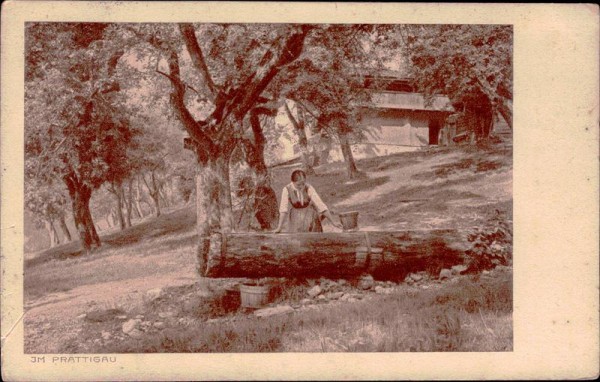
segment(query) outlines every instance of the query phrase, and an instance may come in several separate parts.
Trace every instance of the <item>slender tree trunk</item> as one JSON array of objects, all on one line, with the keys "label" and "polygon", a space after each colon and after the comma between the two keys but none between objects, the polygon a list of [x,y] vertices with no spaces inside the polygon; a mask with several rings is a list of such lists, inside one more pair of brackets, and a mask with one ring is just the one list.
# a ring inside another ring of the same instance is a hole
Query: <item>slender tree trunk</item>
[{"label": "slender tree trunk", "polygon": [[161,215],[160,204],[160,196],[158,187],[155,174],[153,170],[151,173],[151,186],[150,195],[153,200],[155,209],[156,217],[158,217]]},{"label": "slender tree trunk", "polygon": [[123,214],[123,192],[122,185],[123,184],[119,183],[117,184],[113,184],[113,192],[116,198],[116,212],[119,224],[120,230],[124,230],[126,228],[125,221]]},{"label": "slender tree trunk", "polygon": [[111,208],[111,211],[107,214],[106,218],[108,227],[110,228],[114,227],[115,223],[115,219],[114,212]]},{"label": "slender tree trunk", "polygon": [[168,208],[171,204],[166,193],[164,189],[164,185],[162,186],[158,186],[158,190],[159,198],[163,201],[163,205]]},{"label": "slender tree trunk", "polygon": [[512,131],[512,103],[508,101],[506,103],[500,103],[498,106],[499,111],[502,116],[503,117],[510,128]]},{"label": "slender tree trunk", "polygon": [[132,190],[132,186],[133,180],[129,178],[128,183],[127,194],[124,193],[125,202],[126,216],[125,215],[127,227],[131,227],[132,226],[131,222],[132,210],[132,197],[133,195]]},{"label": "slender tree trunk", "polygon": [[94,224],[89,207],[89,203],[91,196],[92,190],[88,187],[79,183],[74,176],[71,175],[66,177],[65,181],[71,198],[74,222],[80,238],[82,246],[85,252],[88,253],[92,250],[101,246],[101,243]]},{"label": "slender tree trunk", "polygon": [[310,158],[308,147],[308,142],[305,129],[305,117],[299,106],[296,106],[297,113],[298,117],[295,118],[287,104],[288,103],[284,103],[287,116],[290,121],[291,121],[295,131],[298,138],[298,145],[300,150],[301,156],[302,165],[303,169],[307,175],[314,175],[315,173]]},{"label": "slender tree trunk", "polygon": [[346,164],[347,170],[347,175],[349,179],[353,179],[359,176],[359,172],[356,166],[349,142],[348,137],[346,133],[340,133],[339,135],[340,143],[342,154]]},{"label": "slender tree trunk", "polygon": [[141,206],[141,198],[142,200],[141,193],[141,188],[139,176],[136,181],[135,195],[134,200],[135,198],[135,202],[134,204],[138,214],[140,218],[143,218],[144,216],[143,210]]},{"label": "slender tree trunk", "polygon": [[62,216],[57,220],[59,221],[59,225],[61,228],[65,241],[66,242],[70,242],[72,239],[70,232],[66,223],[65,220],[64,216]]},{"label": "slender tree trunk", "polygon": [[58,235],[54,226],[51,220],[47,219],[49,220],[44,220],[44,225],[48,233],[50,244],[50,248],[52,248],[61,243],[60,242]]}]

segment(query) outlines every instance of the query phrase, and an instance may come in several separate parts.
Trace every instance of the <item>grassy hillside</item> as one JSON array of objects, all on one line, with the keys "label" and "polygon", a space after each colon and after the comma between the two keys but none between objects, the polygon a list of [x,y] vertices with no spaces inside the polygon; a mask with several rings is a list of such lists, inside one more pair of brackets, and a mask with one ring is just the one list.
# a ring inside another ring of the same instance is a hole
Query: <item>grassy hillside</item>
[{"label": "grassy hillside", "polygon": [[[227,332],[225,322],[211,332],[195,333],[202,338],[230,333],[231,348],[222,348],[222,340],[216,339],[212,348],[203,347],[182,332],[196,332],[181,328],[182,322],[204,322],[217,312],[237,317],[240,312],[231,312],[218,300],[204,300],[192,293],[194,281],[195,214],[192,205],[165,212],[159,219],[149,219],[121,232],[116,232],[102,237],[103,247],[89,256],[82,255],[77,242],[25,257],[26,352],[85,351],[168,351],[297,351],[311,348],[306,351],[368,351],[439,350],[507,350],[512,347],[511,311],[512,281],[510,274],[501,274],[500,279],[464,280],[447,290],[400,291],[390,296],[377,296],[384,300],[362,301],[358,304],[336,308],[339,312],[313,313],[297,316],[290,322],[278,316],[269,324],[257,324],[251,320],[240,326],[243,332]],[[467,147],[455,149],[442,148],[358,161],[357,166],[366,174],[365,178],[350,182],[346,180],[342,163],[317,167],[317,175],[309,177],[308,182],[313,184],[331,210],[337,213],[352,210],[360,211],[359,224],[362,229],[389,230],[427,228],[455,228],[466,231],[485,226],[490,219],[499,216],[512,225],[512,153],[510,147],[499,146],[490,148]],[[113,310],[117,316],[155,316],[160,307],[143,296],[148,289],[164,288],[178,305],[170,310],[179,321],[140,340],[98,338],[103,330],[118,331],[120,323],[114,318],[83,324],[77,317],[93,309]],[[363,342],[371,345],[345,343],[337,350],[332,344],[310,345],[293,336],[313,327],[311,322],[319,323],[319,333],[326,332],[338,339],[355,330],[355,325],[367,325],[373,336],[393,336],[423,330],[421,342],[406,337],[403,341]],[[299,301],[311,284],[305,280],[290,284],[280,301]],[[273,172],[273,185],[279,194],[293,168],[275,168]],[[366,314],[382,302],[394,308],[384,309],[374,323]],[[394,313],[401,306],[414,306],[406,312],[413,318],[396,322],[399,316]],[[466,344],[460,339],[470,331],[480,331],[480,340]],[[365,317],[353,323],[350,319],[340,321],[340,317]],[[449,338],[450,345],[439,344],[439,338]],[[450,331],[441,337],[433,334],[440,330]],[[265,338],[255,337],[262,329]],[[180,345],[167,345],[176,339]],[[279,336],[277,344],[268,342]],[[325,231],[335,229],[325,224]],[[253,334],[256,341],[247,340]]]}]

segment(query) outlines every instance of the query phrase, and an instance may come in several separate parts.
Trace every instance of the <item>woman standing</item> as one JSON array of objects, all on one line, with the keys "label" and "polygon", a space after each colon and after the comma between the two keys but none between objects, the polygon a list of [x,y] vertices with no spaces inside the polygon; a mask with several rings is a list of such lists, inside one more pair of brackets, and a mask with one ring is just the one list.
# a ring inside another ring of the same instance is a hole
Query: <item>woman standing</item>
[{"label": "woman standing", "polygon": [[332,215],[315,190],[310,184],[306,183],[306,174],[301,170],[294,170],[291,175],[291,182],[283,188],[279,211],[280,215],[278,226],[273,233],[280,233],[286,220],[288,224],[287,232],[323,232],[321,221],[322,216],[326,217],[334,226],[341,229],[341,224],[334,221]]}]

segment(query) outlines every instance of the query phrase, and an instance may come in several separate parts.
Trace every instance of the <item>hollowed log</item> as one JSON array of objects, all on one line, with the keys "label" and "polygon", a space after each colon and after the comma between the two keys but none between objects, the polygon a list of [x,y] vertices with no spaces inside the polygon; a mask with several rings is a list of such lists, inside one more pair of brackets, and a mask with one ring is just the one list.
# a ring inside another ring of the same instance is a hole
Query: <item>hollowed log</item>
[{"label": "hollowed log", "polygon": [[455,230],[421,230],[388,232],[378,231],[356,232],[298,233],[273,234],[269,233],[213,233],[210,238],[210,245],[206,246],[200,268],[201,276],[214,278],[235,277],[259,278],[264,277],[317,277],[340,278],[358,275],[365,273],[377,274],[382,278],[390,278],[411,271],[425,270],[429,267],[438,268],[457,264],[462,261],[462,255],[468,247],[466,237]]}]

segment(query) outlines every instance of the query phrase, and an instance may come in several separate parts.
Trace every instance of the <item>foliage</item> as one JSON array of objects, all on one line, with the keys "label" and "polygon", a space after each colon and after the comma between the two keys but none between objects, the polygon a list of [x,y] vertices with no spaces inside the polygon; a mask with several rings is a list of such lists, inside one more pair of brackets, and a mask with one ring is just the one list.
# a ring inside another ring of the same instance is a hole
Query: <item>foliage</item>
[{"label": "foliage", "polygon": [[[483,118],[488,120],[499,111],[512,127],[512,27],[504,25],[407,25],[402,27],[399,36],[405,44],[411,65],[409,71],[415,82],[416,87],[428,97],[438,94],[446,94],[458,110],[472,113],[476,115],[489,114]],[[486,137],[485,131],[475,131],[480,136]],[[483,125],[480,129],[487,128]]]},{"label": "foliage", "polygon": [[[37,164],[34,176],[59,179],[73,172],[85,184],[94,190],[111,177],[117,177],[128,167],[124,165],[127,146],[135,132],[128,123],[126,110],[121,106],[123,99],[118,92],[118,83],[114,83],[108,72],[115,69],[105,67],[115,52],[101,40],[88,41],[77,34],[81,29],[86,30],[81,24],[61,25],[60,29],[53,24],[38,23],[28,26],[27,44],[30,49],[26,56],[35,58],[28,61],[29,79],[26,83],[26,159]],[[41,39],[53,32],[54,38],[45,40]]]},{"label": "foliage", "polygon": [[497,210],[495,216],[488,220],[483,227],[479,227],[469,234],[468,239],[473,245],[465,254],[467,259],[468,269],[469,272],[476,272],[486,269],[490,269],[498,265],[508,265],[512,263],[512,226],[504,214]]},{"label": "foliage", "polygon": [[25,208],[34,214],[37,225],[45,221],[53,221],[60,218],[65,218],[66,213],[69,209],[67,204],[68,198],[66,190],[58,184],[48,183],[42,182],[34,178],[28,178],[25,182],[24,194],[25,202]]}]

